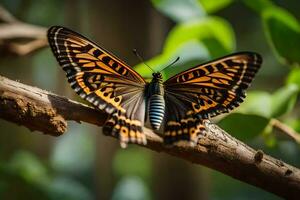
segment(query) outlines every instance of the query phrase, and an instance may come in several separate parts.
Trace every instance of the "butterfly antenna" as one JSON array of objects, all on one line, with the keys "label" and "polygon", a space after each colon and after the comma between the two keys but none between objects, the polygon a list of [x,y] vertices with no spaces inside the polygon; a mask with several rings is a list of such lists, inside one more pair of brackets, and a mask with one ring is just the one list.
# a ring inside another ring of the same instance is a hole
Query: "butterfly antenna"
[{"label": "butterfly antenna", "polygon": [[165,67],[161,70],[158,72],[160,72],[175,64],[175,63],[179,61],[180,57],[177,57],[172,63]]},{"label": "butterfly antenna", "polygon": [[138,50],[134,49],[132,50],[134,54],[138,57],[140,61],[144,64],[155,73],[155,71],[148,65],[147,64],[137,51]]}]

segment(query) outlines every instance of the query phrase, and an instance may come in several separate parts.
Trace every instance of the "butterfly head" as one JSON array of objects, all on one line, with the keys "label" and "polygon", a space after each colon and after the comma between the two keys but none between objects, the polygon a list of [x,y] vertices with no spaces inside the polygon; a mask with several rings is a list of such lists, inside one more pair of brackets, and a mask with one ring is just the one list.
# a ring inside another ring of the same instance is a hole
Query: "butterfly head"
[{"label": "butterfly head", "polygon": [[153,79],[156,80],[162,80],[163,78],[161,73],[159,72],[154,72],[153,74],[152,72]]}]

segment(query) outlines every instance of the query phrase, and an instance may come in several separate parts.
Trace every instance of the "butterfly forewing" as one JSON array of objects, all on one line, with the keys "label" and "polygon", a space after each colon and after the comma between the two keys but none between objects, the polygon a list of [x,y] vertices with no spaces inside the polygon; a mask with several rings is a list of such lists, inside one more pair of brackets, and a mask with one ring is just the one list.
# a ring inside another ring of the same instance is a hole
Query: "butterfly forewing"
[{"label": "butterfly forewing", "polygon": [[[166,107],[167,107],[165,131],[167,135],[174,135],[174,137],[181,138],[177,135],[182,135],[183,129],[188,134],[192,135],[197,124],[201,123],[201,119],[205,119],[219,114],[228,112],[239,105],[243,100],[245,96],[245,90],[247,89],[259,68],[262,62],[262,58],[258,54],[249,52],[240,52],[242,53],[233,54],[193,68],[180,73],[176,76],[172,77],[165,82],[166,97]],[[189,126],[184,122],[189,121]],[[190,120],[196,118],[200,121],[194,120]],[[184,125],[186,129],[182,128]]]},{"label": "butterfly forewing", "polygon": [[121,143],[134,142],[145,143],[145,138],[141,131],[144,121],[145,110],[144,93],[146,82],[139,74],[115,56],[87,39],[79,34],[66,28],[55,26],[48,29],[48,39],[52,50],[60,65],[66,73],[69,82],[74,90],[82,97],[100,109],[112,115],[105,130],[109,130],[121,138]]}]

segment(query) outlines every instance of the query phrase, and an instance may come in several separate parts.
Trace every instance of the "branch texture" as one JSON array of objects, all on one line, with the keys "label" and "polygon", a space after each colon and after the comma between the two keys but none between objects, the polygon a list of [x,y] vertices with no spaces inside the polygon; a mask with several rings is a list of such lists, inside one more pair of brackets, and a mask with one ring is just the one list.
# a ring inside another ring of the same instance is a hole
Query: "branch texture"
[{"label": "branch texture", "polygon": [[[147,128],[144,129],[147,137],[148,143],[145,147],[152,150],[169,154],[178,157],[196,164],[200,164],[221,172],[232,177],[288,199],[297,199],[300,195],[300,170],[279,160],[267,155],[260,150],[255,150],[231,136],[216,125],[206,121],[205,124],[208,130],[207,135],[203,136],[196,147],[191,147],[183,145],[170,147],[165,147],[160,137]],[[63,134],[66,130],[67,124],[67,120],[81,121],[101,126],[107,118],[106,114],[91,107],[85,105],[34,87],[29,86],[8,79],[0,76],[0,117],[9,121],[26,126],[31,130],[37,130],[46,134],[50,134],[56,136]]]}]

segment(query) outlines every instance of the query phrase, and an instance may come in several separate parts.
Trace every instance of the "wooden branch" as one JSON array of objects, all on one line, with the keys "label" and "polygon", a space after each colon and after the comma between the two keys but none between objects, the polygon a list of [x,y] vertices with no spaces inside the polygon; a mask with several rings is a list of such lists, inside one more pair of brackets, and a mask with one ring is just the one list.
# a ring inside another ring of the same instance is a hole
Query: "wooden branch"
[{"label": "wooden branch", "polygon": [[43,47],[47,46],[46,31],[48,30],[44,27],[42,27],[25,23],[18,20],[12,15],[4,8],[0,4],[0,21],[3,23],[0,23],[0,47],[4,49],[6,53],[8,51],[11,53],[22,56],[30,53]]},{"label": "wooden branch", "polygon": [[10,46],[10,50],[11,52],[16,54],[20,56],[23,56],[28,54],[36,50],[44,47],[48,45],[46,38],[42,38],[40,39],[36,39],[23,44],[24,43],[19,43],[11,42],[9,46]]},{"label": "wooden branch", "polygon": [[0,21],[3,22],[9,23],[13,23],[20,22],[12,15],[10,15],[12,14],[8,12],[4,7],[0,5]]},{"label": "wooden branch", "polygon": [[9,121],[12,121],[18,124],[25,126],[31,130],[35,130],[55,136],[58,136],[66,132],[67,124],[66,120],[73,120],[78,122],[82,121],[98,125],[102,125],[106,119],[106,117],[103,113],[88,106],[51,93],[34,87],[28,86],[18,82],[10,80],[1,76],[0,77],[0,117]]},{"label": "wooden branch", "polygon": [[[199,144],[193,148],[185,145],[169,147],[165,147],[162,142],[162,139],[149,129],[144,128],[148,142],[145,147],[152,150],[169,154],[196,164],[200,164],[219,171],[227,175],[265,190],[287,199],[298,199],[300,195],[300,170],[283,162],[265,154],[260,150],[256,151],[245,144],[231,136],[216,125],[206,121],[205,124],[209,132],[199,140]],[[107,115],[102,112],[85,105],[37,88],[29,86],[23,84],[0,76],[0,117],[2,118],[25,126],[32,130],[37,130],[54,136],[61,135],[66,129],[67,125],[66,120],[74,120],[78,122],[82,121],[100,126],[105,122]]]},{"label": "wooden branch", "polygon": [[290,127],[280,121],[276,119],[271,119],[270,124],[275,128],[279,130],[284,134],[293,139],[293,140],[299,144],[300,144],[300,134]]}]

